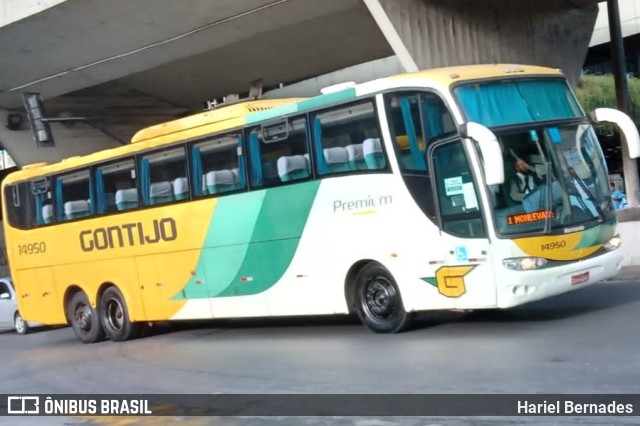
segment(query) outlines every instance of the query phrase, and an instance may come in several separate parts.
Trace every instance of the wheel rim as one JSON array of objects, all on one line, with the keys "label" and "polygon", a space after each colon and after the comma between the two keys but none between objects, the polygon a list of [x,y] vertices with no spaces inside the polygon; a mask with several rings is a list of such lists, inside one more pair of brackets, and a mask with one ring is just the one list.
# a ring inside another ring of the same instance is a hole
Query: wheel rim
[{"label": "wheel rim", "polygon": [[18,333],[22,333],[24,332],[25,324],[23,319],[21,316],[17,316],[15,319],[15,328]]},{"label": "wheel rim", "polygon": [[112,329],[117,330],[121,330],[124,325],[124,310],[122,305],[119,300],[115,299],[111,299],[107,302],[106,309],[106,316],[108,324]]},{"label": "wheel rim", "polygon": [[383,320],[387,319],[393,315],[397,308],[399,300],[398,295],[392,283],[386,277],[375,277],[368,282],[364,289],[364,297],[363,304],[367,311],[376,319]]},{"label": "wheel rim", "polygon": [[74,316],[75,320],[75,323],[81,331],[85,332],[89,332],[91,330],[93,319],[93,315],[91,307],[85,303],[79,303],[76,307]]}]

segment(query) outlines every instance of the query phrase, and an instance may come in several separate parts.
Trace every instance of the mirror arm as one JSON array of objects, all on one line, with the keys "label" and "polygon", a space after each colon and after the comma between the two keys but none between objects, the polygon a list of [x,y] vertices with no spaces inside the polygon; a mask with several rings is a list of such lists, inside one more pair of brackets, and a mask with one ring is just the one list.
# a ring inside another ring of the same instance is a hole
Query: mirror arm
[{"label": "mirror arm", "polygon": [[607,122],[616,125],[623,134],[627,145],[630,158],[640,158],[640,135],[635,124],[627,114],[612,108],[598,108],[589,114],[590,119],[594,122],[598,123]]},{"label": "mirror arm", "polygon": [[463,137],[472,139],[477,141],[483,156],[486,185],[494,185],[504,183],[504,168],[502,152],[500,145],[494,133],[487,127],[475,122],[468,122],[460,127],[460,133]]}]

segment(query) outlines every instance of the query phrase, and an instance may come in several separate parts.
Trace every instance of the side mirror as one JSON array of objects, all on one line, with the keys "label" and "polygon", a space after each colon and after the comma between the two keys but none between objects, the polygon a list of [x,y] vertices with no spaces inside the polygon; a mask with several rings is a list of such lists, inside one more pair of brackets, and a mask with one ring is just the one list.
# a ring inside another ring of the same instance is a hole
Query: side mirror
[{"label": "side mirror", "polygon": [[482,155],[484,164],[485,180],[487,185],[494,185],[504,183],[504,163],[501,148],[494,133],[488,128],[480,124],[473,122],[469,122],[462,126],[461,131],[462,137],[470,138],[478,142]]},{"label": "side mirror", "polygon": [[630,158],[636,158],[640,157],[640,135],[636,126],[628,115],[615,109],[609,108],[598,108],[588,115],[595,122],[599,123],[604,122],[608,122],[616,125],[623,134],[625,140],[627,145]]},{"label": "side mirror", "polygon": [[12,296],[8,293],[1,293],[0,296],[0,300],[4,300],[12,298],[10,297]]}]

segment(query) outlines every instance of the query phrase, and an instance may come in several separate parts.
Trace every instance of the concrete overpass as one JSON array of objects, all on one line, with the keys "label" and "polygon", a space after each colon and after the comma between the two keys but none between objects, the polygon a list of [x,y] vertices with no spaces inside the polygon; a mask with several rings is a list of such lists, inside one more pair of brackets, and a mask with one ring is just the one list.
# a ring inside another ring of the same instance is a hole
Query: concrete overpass
[{"label": "concrete overpass", "polygon": [[24,117],[21,92],[42,92],[49,116],[67,115],[84,116],[125,141],[139,128],[201,109],[207,100],[247,90],[250,82],[261,78],[267,89],[372,61],[367,68],[350,68],[350,80],[364,80],[401,71],[449,65],[489,62],[533,63],[563,68],[574,81],[580,73],[598,11],[597,0],[538,0],[534,3],[505,0],[180,0],[0,0],[0,142],[20,165],[36,161],[53,161],[119,144],[82,122],[70,127],[54,125],[56,148],[37,148],[25,121],[17,131],[5,128],[8,114]]}]

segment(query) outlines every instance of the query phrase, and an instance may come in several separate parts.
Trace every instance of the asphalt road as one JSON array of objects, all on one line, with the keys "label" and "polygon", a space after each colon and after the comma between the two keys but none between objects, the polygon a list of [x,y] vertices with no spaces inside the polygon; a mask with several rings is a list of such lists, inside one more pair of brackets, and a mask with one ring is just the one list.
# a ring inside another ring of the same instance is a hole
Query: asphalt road
[{"label": "asphalt road", "polygon": [[[603,283],[548,300],[505,311],[433,314],[420,317],[412,331],[395,335],[375,335],[350,318],[331,318],[225,321],[157,327],[150,330],[147,337],[124,343],[105,342],[87,345],[78,342],[69,328],[42,331],[23,336],[12,333],[0,333],[0,394],[49,393],[178,393],[199,394],[222,393],[254,394],[267,393],[507,393],[511,394],[532,393],[640,393],[640,281]],[[319,424],[357,424],[361,426],[383,426],[395,424],[429,424],[423,419],[403,418],[396,423],[394,419],[339,419],[323,419]],[[539,417],[515,420],[502,419],[505,423],[550,424]],[[279,419],[278,424],[312,424],[314,419]],[[241,424],[276,424],[276,418],[242,420]],[[449,419],[448,424],[476,424],[477,419]],[[577,423],[602,424],[603,418],[583,417]],[[238,425],[238,419],[217,419],[216,423]],[[615,420],[637,425],[637,417]]]}]

